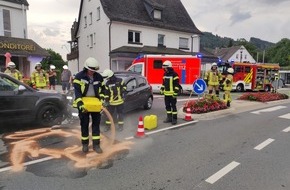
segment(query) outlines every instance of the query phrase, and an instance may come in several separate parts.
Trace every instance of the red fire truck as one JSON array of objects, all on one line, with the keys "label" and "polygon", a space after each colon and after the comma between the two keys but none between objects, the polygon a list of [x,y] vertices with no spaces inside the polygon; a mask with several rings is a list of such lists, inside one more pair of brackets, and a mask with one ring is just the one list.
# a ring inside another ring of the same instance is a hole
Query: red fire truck
[{"label": "red fire truck", "polygon": [[162,65],[164,61],[168,60],[172,62],[172,66],[174,70],[179,76],[181,88],[181,92],[192,91],[193,87],[193,84],[196,79],[200,78],[201,70],[201,60],[197,56],[187,55],[144,55],[136,58],[133,62],[131,66],[127,69],[128,71],[137,72],[141,74],[146,77],[151,86],[152,86],[153,92],[159,92],[162,82],[164,71]]},{"label": "red fire truck", "polygon": [[[269,91],[273,88],[272,83],[275,79],[276,74],[280,73],[279,72],[280,67],[278,64],[260,63],[234,63],[233,62],[232,67],[234,69],[233,82],[233,90],[239,91],[240,92],[246,90],[260,90]],[[225,70],[222,66],[218,68],[222,71],[226,71]]]}]

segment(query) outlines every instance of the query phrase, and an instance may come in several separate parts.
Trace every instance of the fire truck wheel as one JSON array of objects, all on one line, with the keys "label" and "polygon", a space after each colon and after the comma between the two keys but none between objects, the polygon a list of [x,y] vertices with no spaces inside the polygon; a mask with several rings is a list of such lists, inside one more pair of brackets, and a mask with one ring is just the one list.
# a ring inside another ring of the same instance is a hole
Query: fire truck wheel
[{"label": "fire truck wheel", "polygon": [[147,110],[151,109],[153,102],[153,98],[151,97],[149,97],[143,107],[144,107],[145,110]]},{"label": "fire truck wheel", "polygon": [[244,87],[243,84],[238,84],[236,88],[236,91],[239,92],[240,92],[244,91]]}]

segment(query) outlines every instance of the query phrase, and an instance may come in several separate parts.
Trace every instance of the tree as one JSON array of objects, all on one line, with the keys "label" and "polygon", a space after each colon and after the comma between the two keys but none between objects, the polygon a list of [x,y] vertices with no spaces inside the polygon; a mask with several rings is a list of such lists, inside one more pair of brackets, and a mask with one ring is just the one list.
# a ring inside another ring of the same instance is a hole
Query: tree
[{"label": "tree", "polygon": [[49,57],[44,58],[41,62],[43,66],[43,67],[45,70],[49,70],[50,65],[54,65],[56,68],[56,70],[62,70],[63,65],[64,65],[68,63],[64,61],[59,53],[57,53],[51,49],[46,49],[50,55]]},{"label": "tree", "polygon": [[285,66],[283,67],[290,66],[290,39],[284,38],[271,48],[266,51],[266,60],[267,58],[268,62],[275,63],[279,63],[280,66]]}]

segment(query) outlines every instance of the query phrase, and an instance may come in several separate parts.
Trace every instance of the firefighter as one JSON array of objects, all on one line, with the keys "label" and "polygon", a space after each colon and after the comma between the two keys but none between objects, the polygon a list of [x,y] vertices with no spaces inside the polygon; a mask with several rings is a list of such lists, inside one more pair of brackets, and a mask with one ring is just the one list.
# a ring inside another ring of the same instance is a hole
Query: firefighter
[{"label": "firefighter", "polygon": [[7,66],[7,69],[3,72],[5,73],[16,79],[20,81],[22,81],[23,76],[20,71],[16,69],[16,66],[14,62],[9,62]]},{"label": "firefighter", "polygon": [[81,128],[81,135],[82,151],[86,154],[89,150],[89,127],[90,115],[92,119],[92,138],[93,150],[98,153],[102,153],[103,152],[100,146],[100,124],[101,116],[100,112],[88,112],[85,106],[86,101],[83,101],[85,97],[91,97],[96,98],[95,100],[99,101],[104,99],[104,92],[105,88],[102,75],[97,72],[99,69],[99,62],[94,58],[90,57],[85,60],[83,70],[76,74],[73,83],[75,94],[75,100],[73,106],[77,108],[79,112],[79,116]]},{"label": "firefighter", "polygon": [[41,63],[37,62],[39,63],[36,63],[35,67],[35,71],[32,72],[31,77],[31,82],[33,86],[33,88],[40,89],[44,89],[49,88],[49,79],[48,75],[42,68]]},{"label": "firefighter", "polygon": [[224,101],[227,105],[227,107],[230,107],[230,104],[232,100],[231,93],[232,88],[233,78],[234,69],[232,68],[228,68],[227,71],[227,75],[223,83],[224,96],[223,94]]},{"label": "firefighter", "polygon": [[[103,77],[107,79],[106,83],[105,84],[106,88],[105,99],[107,103],[108,101],[108,109],[111,114],[114,114],[116,110],[116,112],[118,123],[117,131],[121,131],[123,130],[124,120],[123,112],[124,108],[124,99],[126,91],[126,87],[123,80],[122,79],[115,76],[113,71],[109,69],[105,69],[103,73]],[[107,131],[111,128],[108,127],[112,124],[111,123],[107,118],[105,131]]]},{"label": "firefighter", "polygon": [[171,121],[172,125],[178,124],[177,123],[177,109],[176,105],[177,101],[177,96],[179,92],[179,78],[178,74],[174,71],[172,67],[172,63],[170,61],[166,60],[163,64],[162,66],[164,70],[163,83],[160,89],[161,94],[164,94],[165,107],[167,112],[167,117],[165,121],[164,119],[164,123],[170,123]]},{"label": "firefighter", "polygon": [[219,97],[219,89],[220,81],[222,80],[222,76],[220,72],[218,71],[217,67],[217,63],[213,62],[211,66],[211,69],[206,72],[205,75],[204,79],[205,81],[208,85],[209,94],[211,95],[213,92],[214,89],[217,97]]}]

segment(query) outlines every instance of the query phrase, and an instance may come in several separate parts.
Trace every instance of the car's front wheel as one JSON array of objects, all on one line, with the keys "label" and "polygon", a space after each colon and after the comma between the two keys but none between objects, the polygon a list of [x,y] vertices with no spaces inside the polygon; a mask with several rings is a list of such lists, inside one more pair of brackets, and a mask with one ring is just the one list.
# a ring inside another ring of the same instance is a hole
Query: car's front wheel
[{"label": "car's front wheel", "polygon": [[143,107],[144,107],[144,109],[148,110],[152,108],[153,100],[153,98],[152,97],[148,97],[147,101],[146,102]]},{"label": "car's front wheel", "polygon": [[57,106],[53,105],[44,105],[38,110],[37,117],[37,123],[41,125],[41,126],[48,127],[55,125],[60,123],[62,119],[62,115],[59,108]]}]

